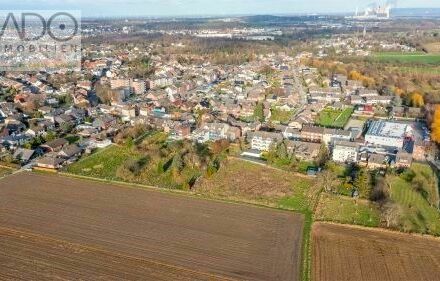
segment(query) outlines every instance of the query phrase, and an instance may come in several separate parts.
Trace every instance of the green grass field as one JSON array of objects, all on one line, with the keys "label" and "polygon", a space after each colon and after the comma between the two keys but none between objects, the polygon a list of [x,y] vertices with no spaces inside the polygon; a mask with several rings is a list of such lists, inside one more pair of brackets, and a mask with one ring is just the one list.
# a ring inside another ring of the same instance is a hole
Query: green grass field
[{"label": "green grass field", "polygon": [[440,235],[440,212],[435,206],[431,206],[427,200],[418,192],[412,187],[410,183],[399,177],[394,177],[389,182],[391,189],[391,199],[401,206],[402,211],[401,211],[399,227],[404,231],[409,232],[415,232],[436,235]]},{"label": "green grass field", "polygon": [[349,197],[342,196],[325,193],[322,193],[315,215],[315,219],[319,221],[329,221],[347,224],[364,225],[362,226],[377,227],[380,223],[380,213],[377,207],[373,204],[363,200],[355,200]]},{"label": "green grass field", "polygon": [[342,110],[336,110],[328,108],[327,108],[320,112],[316,120],[316,124],[320,126],[328,127],[333,128],[344,128],[353,113],[354,108],[350,107],[341,111]]},{"label": "green grass field", "polygon": [[86,156],[79,161],[67,167],[67,172],[83,176],[92,177],[110,180],[119,180],[116,174],[117,169],[126,161],[131,158],[135,159],[139,157],[137,153],[125,146],[112,145],[106,148],[99,150],[90,156]]},{"label": "green grass field", "polygon": [[275,122],[279,122],[283,124],[287,124],[290,120],[294,113],[294,111],[286,111],[274,108],[272,108],[271,111],[271,116],[270,120]]},{"label": "green grass field", "polygon": [[428,54],[421,52],[410,53],[392,52],[381,52],[373,54],[373,59],[382,62],[400,63],[405,64],[419,64],[434,65],[440,63],[440,54]]}]

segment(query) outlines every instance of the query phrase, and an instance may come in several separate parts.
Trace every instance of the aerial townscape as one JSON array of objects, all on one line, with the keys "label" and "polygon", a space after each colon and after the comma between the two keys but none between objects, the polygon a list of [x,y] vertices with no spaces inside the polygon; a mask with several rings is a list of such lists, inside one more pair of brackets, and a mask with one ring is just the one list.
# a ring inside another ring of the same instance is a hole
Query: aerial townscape
[{"label": "aerial townscape", "polygon": [[0,71],[0,249],[0,280],[398,280],[439,280],[440,271],[440,217],[439,177],[440,169],[440,9],[397,8],[396,3],[388,2],[371,5],[347,14],[253,15],[190,17],[83,17],[81,25],[82,41],[80,69],[52,67],[38,71]]}]

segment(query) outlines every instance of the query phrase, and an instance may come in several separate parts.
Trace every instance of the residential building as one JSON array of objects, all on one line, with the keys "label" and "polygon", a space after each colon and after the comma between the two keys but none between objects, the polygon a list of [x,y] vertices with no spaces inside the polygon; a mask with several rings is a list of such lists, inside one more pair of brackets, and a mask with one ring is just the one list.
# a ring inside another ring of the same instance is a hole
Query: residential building
[{"label": "residential building", "polygon": [[240,137],[241,132],[239,128],[230,126],[230,125],[223,123],[205,123],[203,126],[194,132],[193,136],[197,141],[201,143],[209,141],[215,141],[223,139],[228,139],[226,140],[234,141]]},{"label": "residential building", "polygon": [[413,155],[404,151],[401,150],[397,153],[395,161],[395,166],[402,168],[408,168],[411,166],[413,159]]},{"label": "residential building", "polygon": [[417,161],[426,161],[427,149],[427,147],[425,143],[421,141],[416,141],[414,145],[413,152],[413,159]]},{"label": "residential building", "polygon": [[284,138],[292,140],[299,140],[301,137],[301,133],[298,129],[291,127],[286,127],[283,131],[282,133]]},{"label": "residential building", "polygon": [[259,131],[252,133],[251,141],[251,145],[252,149],[255,149],[261,151],[268,151],[272,145],[277,143],[277,142],[282,140],[283,138],[282,134],[278,133]]},{"label": "residential building", "polygon": [[296,141],[291,141],[289,139],[286,143],[287,148],[288,152],[295,155],[295,157],[301,160],[306,160],[308,161],[316,159],[318,157],[321,146],[321,144],[317,143],[310,142]]},{"label": "residential building", "polygon": [[389,162],[389,158],[387,155],[381,154],[370,154],[368,159],[368,163],[367,167],[370,169],[378,169],[385,168],[388,166]]},{"label": "residential building", "polygon": [[330,129],[326,128],[323,132],[323,142],[327,144],[327,145],[331,145],[334,141],[339,140],[350,141],[351,139],[351,132],[349,131],[337,129]]},{"label": "residential building", "polygon": [[301,139],[305,141],[314,142],[321,142],[323,139],[324,132],[324,128],[323,127],[311,126],[305,126],[301,131]]},{"label": "residential building", "polygon": [[57,169],[61,168],[63,163],[64,163],[64,159],[59,158],[52,155],[48,156],[46,156],[42,158],[37,161],[37,167],[49,169]]},{"label": "residential building", "polygon": [[40,146],[46,151],[49,152],[57,152],[61,151],[64,147],[68,145],[70,143],[66,140],[61,138],[46,143]]},{"label": "residential building", "polygon": [[14,152],[13,157],[13,158],[21,162],[22,163],[28,163],[34,155],[35,153],[35,151],[33,150],[21,148],[19,148]]},{"label": "residential building", "polygon": [[358,160],[359,149],[359,145],[357,143],[344,141],[337,141],[334,146],[332,157],[333,161],[337,162],[346,163],[356,163]]},{"label": "residential building", "polygon": [[62,158],[66,159],[70,159],[74,157],[78,157],[81,155],[82,151],[82,150],[78,145],[74,144],[70,145],[69,145],[63,148],[62,149],[58,154],[59,157]]}]

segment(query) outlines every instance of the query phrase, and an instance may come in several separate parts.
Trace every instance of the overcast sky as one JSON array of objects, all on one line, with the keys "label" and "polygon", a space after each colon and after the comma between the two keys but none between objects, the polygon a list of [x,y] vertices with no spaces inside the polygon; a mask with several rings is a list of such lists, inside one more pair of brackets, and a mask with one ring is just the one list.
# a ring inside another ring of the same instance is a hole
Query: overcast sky
[{"label": "overcast sky", "polygon": [[[285,14],[308,13],[325,13],[346,12],[355,11],[357,6],[361,10],[373,2],[375,0],[124,0],[9,0],[0,0],[0,10],[19,9],[70,9],[81,10],[84,16],[142,16],[207,15],[250,14]],[[412,7],[425,7],[440,8],[440,0],[397,0],[397,7],[401,8]],[[386,0],[378,1],[378,3],[385,3]]]}]

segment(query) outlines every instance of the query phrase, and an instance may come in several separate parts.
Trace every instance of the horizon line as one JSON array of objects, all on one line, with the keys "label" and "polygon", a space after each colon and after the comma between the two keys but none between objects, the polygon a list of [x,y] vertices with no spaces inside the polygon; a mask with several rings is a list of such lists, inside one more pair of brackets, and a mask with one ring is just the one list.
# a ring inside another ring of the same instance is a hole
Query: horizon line
[{"label": "horizon line", "polygon": [[[299,12],[295,13],[245,13],[213,14],[202,14],[184,15],[180,14],[172,15],[90,15],[81,17],[84,19],[103,19],[101,18],[110,19],[173,19],[210,18],[226,18],[230,17],[235,18],[243,17],[260,16],[288,17],[291,16],[304,16],[308,17],[319,16],[343,16],[352,15],[352,12]],[[400,8],[393,8],[390,10],[435,10],[440,11],[440,7],[431,8],[429,7],[404,7]],[[431,15],[428,12],[426,15],[427,16]],[[420,15],[416,17],[423,17]]]}]

